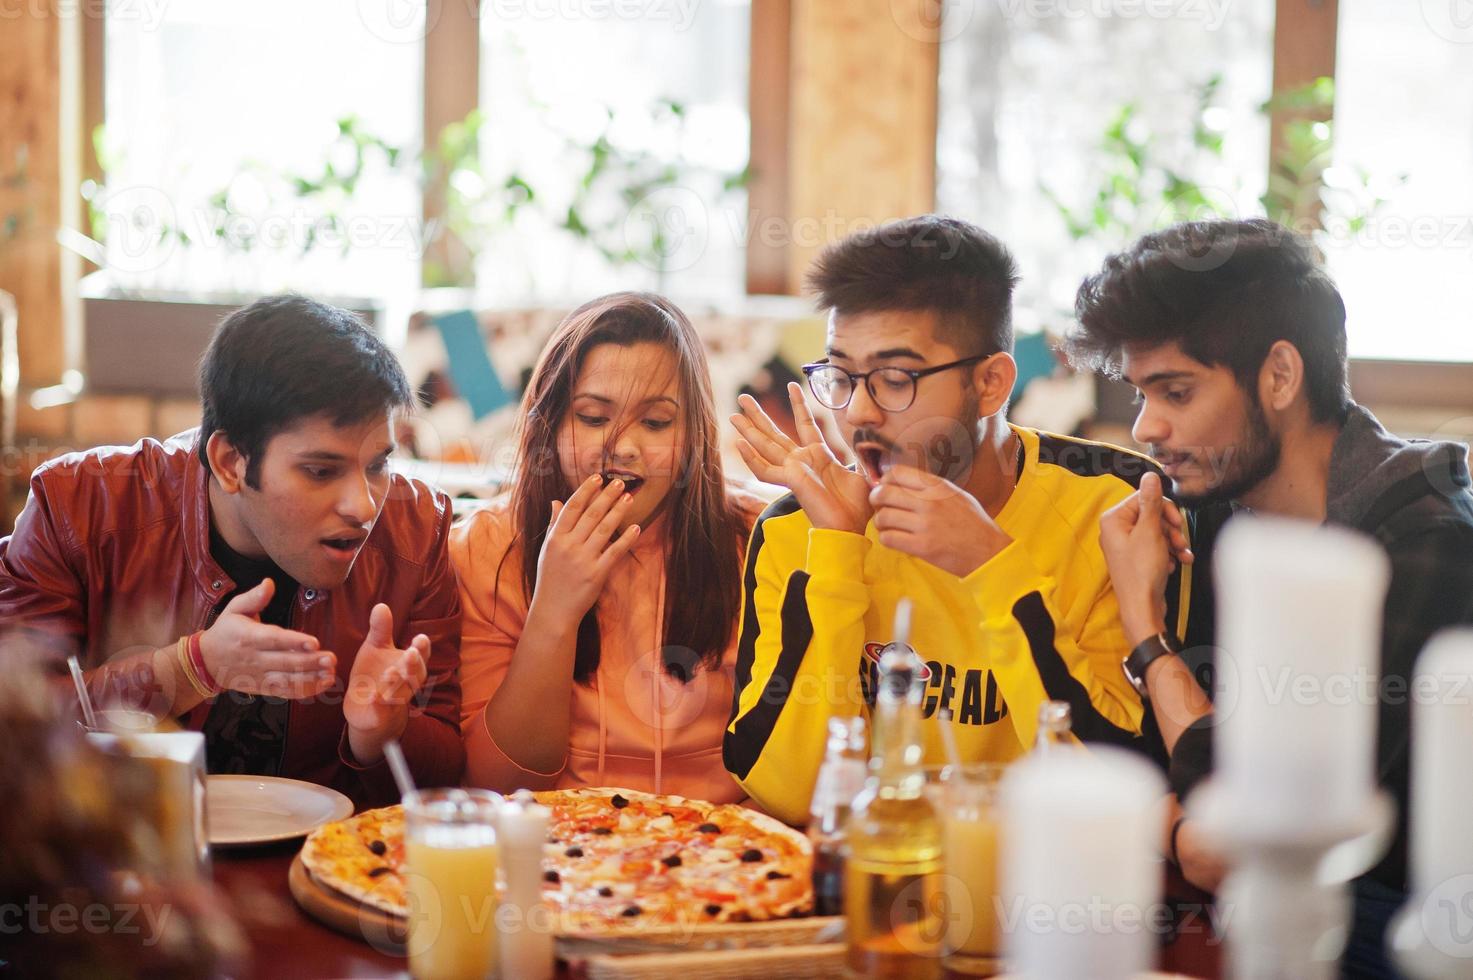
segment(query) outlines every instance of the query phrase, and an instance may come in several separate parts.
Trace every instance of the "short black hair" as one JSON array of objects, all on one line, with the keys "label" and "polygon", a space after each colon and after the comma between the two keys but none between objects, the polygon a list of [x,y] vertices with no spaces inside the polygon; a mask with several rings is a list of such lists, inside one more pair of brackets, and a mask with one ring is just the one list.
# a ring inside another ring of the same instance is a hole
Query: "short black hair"
[{"label": "short black hair", "polygon": [[937,314],[940,337],[966,355],[1013,350],[1012,295],[1019,278],[1012,254],[996,237],[969,222],[937,215],[922,215],[892,222],[854,234],[824,249],[806,277],[821,309],[847,314],[893,311],[931,311]]},{"label": "short black hair", "polygon": [[357,423],[393,408],[413,406],[412,390],[394,354],[353,313],[294,294],[265,297],[229,314],[220,324],[201,360],[199,382],[203,410],[197,454],[208,468],[207,444],[213,432],[222,431],[247,460],[246,484],[259,489],[259,466],[266,445],[273,436],[303,418],[326,414],[337,427]]},{"label": "short black hair", "polygon": [[1065,349],[1074,365],[1118,377],[1125,348],[1151,348],[1174,342],[1191,358],[1209,366],[1226,365],[1246,392],[1255,393],[1258,375],[1271,346],[1282,339],[1296,346],[1304,363],[1306,392],[1313,420],[1322,423],[1343,420],[1350,404],[1344,303],[1308,238],[1265,219],[1186,222],[1143,237],[1126,250],[1108,257],[1101,271],[1085,279],[1077,294],[1075,308],[1078,325],[1065,340]]}]

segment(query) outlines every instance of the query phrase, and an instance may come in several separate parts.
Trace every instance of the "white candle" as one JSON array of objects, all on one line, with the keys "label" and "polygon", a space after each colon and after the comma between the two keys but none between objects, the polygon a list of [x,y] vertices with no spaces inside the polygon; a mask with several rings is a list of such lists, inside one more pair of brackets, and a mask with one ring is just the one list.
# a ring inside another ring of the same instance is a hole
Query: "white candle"
[{"label": "white candle", "polygon": [[554,934],[552,916],[541,897],[543,877],[542,859],[551,813],[550,809],[537,803],[530,792],[519,789],[501,808],[498,820],[498,837],[506,886],[505,897],[498,915],[498,925],[502,934],[500,976],[506,980],[546,980],[554,973]]},{"label": "white candle", "polygon": [[1412,689],[1412,753],[1409,843],[1413,893],[1430,892],[1451,879],[1473,873],[1473,835],[1468,829],[1469,814],[1473,814],[1473,778],[1466,755],[1473,742],[1473,629],[1457,629],[1437,634],[1419,659]]},{"label": "white candle", "polygon": [[1348,530],[1283,519],[1242,517],[1225,529],[1218,551],[1216,588],[1220,647],[1217,654],[1216,743],[1219,786],[1235,823],[1251,825],[1255,832],[1296,834],[1347,825],[1362,817],[1373,795],[1382,614],[1390,566],[1382,549],[1370,538]]},{"label": "white candle", "polygon": [[1161,830],[1160,802],[1167,789],[1160,774],[1140,757],[1114,748],[1030,757],[1010,768],[1002,784],[1003,830],[1001,845],[1004,854],[997,920],[1004,937],[1009,971],[1027,978],[1089,977],[1093,980],[1130,980],[1152,969],[1166,911],[1159,899],[1163,882],[1158,847]]}]

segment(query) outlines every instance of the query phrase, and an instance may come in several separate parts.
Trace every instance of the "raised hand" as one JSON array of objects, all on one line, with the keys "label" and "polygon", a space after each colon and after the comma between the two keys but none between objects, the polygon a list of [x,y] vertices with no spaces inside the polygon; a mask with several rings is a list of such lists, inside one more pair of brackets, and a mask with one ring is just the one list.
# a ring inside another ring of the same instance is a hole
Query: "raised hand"
[{"label": "raised hand", "polygon": [[425,682],[430,651],[430,639],[423,634],[416,635],[406,649],[396,648],[393,637],[393,614],[387,605],[379,603],[371,609],[368,633],[353,662],[344,703],[344,715],[353,752],[360,762],[371,763],[381,757],[383,744],[390,738],[397,738],[406,727],[410,702]]},{"label": "raised hand", "polygon": [[863,475],[846,468],[827,444],[806,403],[801,386],[790,382],[788,390],[800,441],[795,443],[770,419],[751,396],[743,395],[738,399],[741,412],[730,417],[739,434],[737,449],[755,476],[761,481],[786,487],[793,493],[814,527],[864,534],[873,511],[869,499],[869,486]]},{"label": "raised hand", "polygon": [[232,598],[215,622],[200,638],[200,650],[209,672],[222,689],[294,699],[302,699],[320,694],[334,683],[335,655],[318,649],[318,640],[309,635],[262,623],[259,618],[274,596],[274,582],[268,577],[255,587]]},{"label": "raised hand", "polygon": [[618,532],[633,498],[624,491],[624,482],[615,478],[604,486],[602,476],[595,475],[578,487],[564,503],[553,501],[551,522],[539,556],[537,580],[533,600],[543,613],[550,614],[555,622],[575,625],[596,602],[611,572],[628,553],[640,532],[637,524]]},{"label": "raised hand", "polygon": [[996,523],[972,494],[944,478],[912,466],[896,465],[887,471],[869,498],[875,509],[875,522],[881,544],[922,559],[958,577],[965,577],[1005,548],[1012,540]]},{"label": "raised hand", "polygon": [[1160,477],[1153,472],[1142,477],[1139,490],[1105,513],[1100,520],[1100,540],[1128,639],[1133,645],[1165,629],[1165,586],[1177,563],[1190,564],[1194,558],[1188,547],[1183,517],[1177,507],[1165,499]]}]

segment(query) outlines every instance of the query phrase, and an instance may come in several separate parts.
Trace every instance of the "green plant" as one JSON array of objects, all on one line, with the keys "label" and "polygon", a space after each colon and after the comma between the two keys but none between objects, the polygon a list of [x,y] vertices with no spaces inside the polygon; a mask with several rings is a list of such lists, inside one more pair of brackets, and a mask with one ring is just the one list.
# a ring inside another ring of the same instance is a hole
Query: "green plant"
[{"label": "green plant", "polygon": [[[1270,169],[1266,193],[1259,199],[1266,215],[1279,223],[1296,228],[1324,228],[1342,221],[1347,232],[1358,232],[1389,198],[1375,189],[1382,182],[1359,164],[1351,167],[1346,179],[1328,187],[1326,178],[1334,160],[1334,79],[1322,76],[1307,85],[1278,94],[1260,107],[1264,113],[1288,115],[1281,128],[1281,144]],[[1399,174],[1389,181],[1396,186],[1406,182],[1407,174]]]},{"label": "green plant", "polygon": [[[99,181],[88,179],[81,184],[80,193],[87,205],[91,238],[100,246],[105,246],[110,236],[113,222],[119,220],[131,222],[134,230],[152,238],[151,247],[158,248],[176,242],[187,248],[193,241],[185,229],[167,219],[169,215],[150,210],[145,217],[129,214],[126,207],[121,208],[121,213],[113,213],[113,189],[109,187],[107,175],[115,172],[123,158],[121,150],[110,136],[104,124],[98,124],[91,134],[95,155],[103,178]],[[103,264],[103,252],[99,247],[98,254],[86,256],[99,264]]]},{"label": "green plant", "polygon": [[467,285],[473,276],[473,255],[488,246],[499,230],[511,227],[521,209],[532,204],[538,195],[532,185],[516,172],[491,174],[483,165],[480,149],[486,120],[478,108],[459,121],[447,125],[426,152],[421,166],[426,191],[440,195],[443,205],[442,226],[427,230],[432,239],[449,232],[464,248],[454,265],[432,256],[426,260],[425,281],[428,286]]},{"label": "green plant", "polygon": [[309,174],[280,171],[257,162],[246,162],[228,185],[210,195],[207,202],[212,212],[211,231],[226,247],[248,253],[261,243],[260,216],[240,207],[238,189],[246,180],[260,190],[256,211],[274,212],[284,207],[297,208],[305,219],[301,241],[294,244],[299,256],[310,254],[328,237],[339,238],[338,252],[343,255],[351,253],[352,241],[347,232],[348,213],[362,180],[371,167],[381,164],[391,171],[407,168],[413,153],[367,131],[359,118],[352,115],[337,120],[337,133],[323,150],[321,166]]},{"label": "green plant", "polygon": [[[515,170],[488,172],[479,151],[485,118],[478,112],[445,129],[428,164],[432,180],[444,187],[447,226],[472,252],[484,247],[494,238],[510,229],[520,212],[534,211],[552,226],[595,250],[604,260],[616,266],[637,262],[653,269],[663,279],[671,249],[669,230],[658,211],[660,194],[695,183],[714,184],[723,194],[746,185],[749,172],[719,173],[695,164],[682,155],[670,157],[622,148],[612,137],[616,113],[605,107],[603,127],[590,142],[581,142],[565,133],[558,134],[568,158],[582,162],[570,188],[552,188]],[[687,109],[679,102],[663,98],[651,109],[651,122],[675,145],[682,145]],[[631,229],[647,229],[644,236],[630,236]]]},{"label": "green plant", "polygon": [[1041,189],[1063,220],[1072,240],[1098,239],[1123,243],[1153,228],[1196,217],[1214,206],[1207,189],[1192,177],[1223,156],[1223,135],[1209,123],[1222,78],[1215,74],[1196,88],[1194,112],[1190,121],[1190,151],[1183,156],[1178,149],[1164,150],[1162,137],[1147,130],[1136,102],[1121,105],[1103,131],[1100,143],[1102,175],[1086,206],[1072,208],[1047,186]]},{"label": "green plant", "polygon": [[[323,149],[321,166],[304,173],[285,172],[257,162],[244,162],[228,184],[207,196],[205,228],[193,230],[211,237],[230,250],[248,254],[262,248],[282,248],[264,236],[261,215],[295,209],[304,231],[293,247],[304,256],[334,238],[345,256],[353,245],[345,227],[364,178],[374,167],[409,174],[426,194],[439,195],[444,202],[444,218],[423,230],[422,246],[451,233],[471,256],[513,228],[519,215],[528,210],[616,266],[639,261],[663,276],[670,245],[662,220],[641,221],[660,192],[702,181],[718,183],[723,193],[746,184],[747,173],[715,173],[680,156],[672,158],[622,148],[611,136],[615,113],[606,109],[604,128],[588,143],[559,133],[566,157],[582,162],[569,187],[555,187],[514,170],[489,171],[480,152],[486,120],[478,109],[446,127],[423,150],[396,145],[369,131],[355,115],[339,119],[333,140]],[[94,240],[105,244],[114,215],[109,214],[109,190],[105,181],[84,183]],[[453,266],[427,257],[425,285],[465,285],[472,275],[470,258]],[[680,146],[686,111],[680,103],[662,99],[651,110],[652,122]],[[156,226],[145,229],[155,246],[195,244],[191,231],[155,213]],[[104,173],[114,172],[121,157],[102,126],[92,135]],[[649,230],[643,237],[629,235],[631,228]]]},{"label": "green plant", "polygon": [[[1214,74],[1196,88],[1193,113],[1189,123],[1190,150],[1163,149],[1167,136],[1149,131],[1140,120],[1137,105],[1129,102],[1117,111],[1101,135],[1102,177],[1084,206],[1070,206],[1048,187],[1042,188],[1074,241],[1093,240],[1115,250],[1139,235],[1177,222],[1213,216],[1234,217],[1232,201],[1213,200],[1219,190],[1200,183],[1200,175],[1223,162],[1223,134],[1212,124],[1222,79]],[[1289,114],[1281,129],[1282,141],[1271,168],[1267,189],[1257,202],[1262,214],[1279,223],[1307,232],[1326,227],[1332,220],[1355,232],[1388,200],[1373,189],[1379,181],[1362,168],[1354,168],[1332,189],[1324,183],[1333,157],[1334,80],[1323,76],[1304,86],[1281,93],[1259,107],[1262,114]],[[1239,197],[1239,188],[1222,189]]]}]

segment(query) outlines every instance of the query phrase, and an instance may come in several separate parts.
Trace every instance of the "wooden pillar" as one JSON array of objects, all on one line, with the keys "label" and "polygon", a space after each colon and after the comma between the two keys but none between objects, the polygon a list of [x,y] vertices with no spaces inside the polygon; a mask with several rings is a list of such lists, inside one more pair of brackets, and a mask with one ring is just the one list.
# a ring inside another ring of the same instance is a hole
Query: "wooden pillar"
[{"label": "wooden pillar", "polygon": [[[426,7],[426,32],[424,42],[424,69],[423,142],[427,150],[434,148],[444,127],[462,120],[479,104],[480,0],[428,0]],[[464,244],[444,230],[427,246],[422,263],[426,284],[472,286],[474,279],[474,258]],[[426,186],[423,201],[423,216],[426,226],[443,223],[445,210],[444,187],[434,181]]]},{"label": "wooden pillar", "polygon": [[100,13],[83,17],[81,23],[81,49],[82,53],[81,74],[82,96],[80,118],[80,130],[81,178],[101,183],[105,176],[95,148],[94,136],[98,128],[105,123],[106,61],[106,17]]},{"label": "wooden pillar", "polygon": [[80,260],[56,244],[57,228],[79,226],[81,215],[80,183],[81,23],[90,8],[51,4],[19,6],[0,22],[0,225],[9,225],[14,233],[0,237],[0,288],[15,295],[19,325],[17,349],[21,390],[60,383],[64,371],[76,366],[80,347],[80,303],[75,286]]},{"label": "wooden pillar", "polygon": [[790,138],[790,208],[793,224],[788,260],[789,285],[798,288],[812,259],[827,244],[861,228],[903,216],[930,211],[934,207],[939,48],[939,1],[929,0],[794,0],[792,23],[792,88]]},{"label": "wooden pillar", "polygon": [[[1335,77],[1338,22],[1338,0],[1276,0],[1272,91],[1275,97],[1307,86],[1320,77]],[[1282,165],[1286,151],[1285,126],[1293,121],[1307,119],[1331,119],[1334,106],[1277,110],[1271,114],[1270,161],[1270,192],[1282,185],[1296,200],[1292,215],[1294,226],[1302,229],[1319,224],[1320,212],[1317,186],[1301,187],[1294,191],[1287,186],[1294,181],[1285,174]],[[1301,179],[1317,185],[1318,172],[1306,175],[1295,174]]]},{"label": "wooden pillar", "polygon": [[752,136],[747,277],[748,292],[800,293],[807,268],[822,247],[861,228],[934,209],[940,0],[753,0],[751,109]]},{"label": "wooden pillar", "polygon": [[751,0],[749,95],[750,149],[748,192],[749,233],[746,254],[746,291],[750,294],[786,294],[791,293],[785,236],[772,233],[786,228],[789,212],[792,0]]}]

